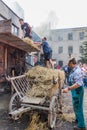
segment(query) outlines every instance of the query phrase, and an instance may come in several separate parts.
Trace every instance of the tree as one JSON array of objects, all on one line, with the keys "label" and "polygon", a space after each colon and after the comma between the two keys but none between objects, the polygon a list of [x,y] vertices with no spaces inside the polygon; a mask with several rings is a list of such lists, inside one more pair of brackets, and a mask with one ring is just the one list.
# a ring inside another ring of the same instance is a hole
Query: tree
[{"label": "tree", "polygon": [[82,50],[83,48],[81,59],[82,63],[87,63],[87,41],[85,41],[84,43],[83,41],[83,45]]}]

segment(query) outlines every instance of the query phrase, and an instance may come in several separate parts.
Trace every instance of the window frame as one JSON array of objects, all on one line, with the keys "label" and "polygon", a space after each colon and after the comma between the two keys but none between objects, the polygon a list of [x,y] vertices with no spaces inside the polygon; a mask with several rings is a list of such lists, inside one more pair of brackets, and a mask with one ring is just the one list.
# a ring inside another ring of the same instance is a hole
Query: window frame
[{"label": "window frame", "polygon": [[68,33],[68,40],[73,40],[73,33]]},{"label": "window frame", "polygon": [[63,46],[59,46],[58,49],[58,54],[64,53],[63,52]]}]

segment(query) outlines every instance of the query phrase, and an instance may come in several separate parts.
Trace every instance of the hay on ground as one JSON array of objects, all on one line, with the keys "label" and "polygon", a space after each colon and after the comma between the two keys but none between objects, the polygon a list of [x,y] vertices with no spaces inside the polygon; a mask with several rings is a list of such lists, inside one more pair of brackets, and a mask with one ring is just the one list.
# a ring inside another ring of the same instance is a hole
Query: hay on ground
[{"label": "hay on ground", "polygon": [[38,113],[34,113],[34,116],[33,114],[32,119],[27,129],[25,130],[48,130],[47,123],[48,122],[44,122],[40,121]]}]

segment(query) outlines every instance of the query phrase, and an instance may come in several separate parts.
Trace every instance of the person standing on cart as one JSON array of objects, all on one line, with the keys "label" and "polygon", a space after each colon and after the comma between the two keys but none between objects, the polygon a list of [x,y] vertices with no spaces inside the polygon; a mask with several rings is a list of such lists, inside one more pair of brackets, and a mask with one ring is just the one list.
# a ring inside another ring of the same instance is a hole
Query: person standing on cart
[{"label": "person standing on cart", "polygon": [[42,38],[42,43],[37,43],[37,46],[42,46],[43,51],[45,60],[46,62],[46,67],[49,68],[49,63],[50,63],[52,68],[54,68],[54,64],[52,60],[52,50],[47,41],[47,38],[45,37]]},{"label": "person standing on cart", "polygon": [[78,124],[76,125],[78,126],[74,126],[74,130],[86,130],[85,120],[84,120],[83,105],[84,90],[83,79],[83,73],[80,67],[78,66],[77,66],[75,58],[73,58],[69,60],[69,65],[72,69],[71,73],[70,73],[68,82],[69,86],[64,89],[63,88],[63,92],[67,93],[68,92],[71,90],[72,98],[72,102],[75,115],[75,118],[74,123]]},{"label": "person standing on cart", "polygon": [[23,30],[23,34],[22,38],[29,37],[31,40],[32,36],[32,29],[28,23],[27,22],[23,22],[25,21],[21,18],[19,20],[21,26],[22,32]]}]

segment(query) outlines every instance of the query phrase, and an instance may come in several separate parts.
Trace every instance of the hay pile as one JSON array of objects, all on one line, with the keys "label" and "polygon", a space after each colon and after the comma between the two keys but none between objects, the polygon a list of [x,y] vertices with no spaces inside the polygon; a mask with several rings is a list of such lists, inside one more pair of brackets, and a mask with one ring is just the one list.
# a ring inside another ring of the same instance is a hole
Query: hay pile
[{"label": "hay pile", "polygon": [[[45,67],[39,66],[34,66],[36,67],[32,67],[32,69],[27,72],[27,75],[29,79],[30,83],[30,84],[32,87],[33,88],[26,93],[31,97],[33,96],[36,97],[43,97],[47,95],[49,95],[49,91],[53,86],[53,75],[56,80],[58,77],[64,82],[65,77],[64,72],[65,71],[59,70],[55,70],[57,69],[52,70],[54,69],[49,69]],[[58,88],[58,85],[57,86]]]},{"label": "hay pile", "polygon": [[30,123],[29,124],[28,128],[25,130],[49,130],[47,126],[47,122],[43,122],[39,119],[40,117],[41,116],[37,113],[33,113],[35,114],[32,116],[32,119]]},{"label": "hay pile", "polygon": [[31,46],[29,48],[30,50],[30,52],[37,51],[41,51],[41,49],[35,44],[34,43],[30,38],[27,37],[22,40]]}]

